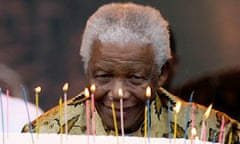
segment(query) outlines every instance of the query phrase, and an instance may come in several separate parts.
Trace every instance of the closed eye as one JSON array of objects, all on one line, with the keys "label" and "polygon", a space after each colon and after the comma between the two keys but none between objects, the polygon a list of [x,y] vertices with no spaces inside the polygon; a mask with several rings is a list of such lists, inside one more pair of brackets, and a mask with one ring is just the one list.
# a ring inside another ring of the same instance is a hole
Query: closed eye
[{"label": "closed eye", "polygon": [[107,83],[108,82],[112,79],[112,75],[107,73],[100,73],[102,74],[97,74],[94,76],[96,81],[103,84],[103,83]]},{"label": "closed eye", "polygon": [[140,85],[146,82],[146,80],[143,76],[137,75],[132,75],[128,77],[128,80],[131,84],[136,85]]}]

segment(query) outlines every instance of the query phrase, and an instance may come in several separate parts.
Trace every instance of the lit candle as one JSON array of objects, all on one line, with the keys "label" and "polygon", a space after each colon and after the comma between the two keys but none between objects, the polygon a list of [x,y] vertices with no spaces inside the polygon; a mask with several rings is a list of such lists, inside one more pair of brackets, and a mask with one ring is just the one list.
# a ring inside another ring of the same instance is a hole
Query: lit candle
[{"label": "lit candle", "polygon": [[62,89],[64,93],[64,113],[65,127],[65,133],[68,134],[68,127],[67,112],[67,93],[69,86],[69,84],[67,83],[65,83]]},{"label": "lit candle", "polygon": [[37,116],[36,123],[36,127],[37,137],[39,133],[39,124],[38,115],[39,101],[39,94],[41,91],[41,87],[39,86],[35,88],[35,98],[36,112],[36,118]]},{"label": "lit candle", "polygon": [[191,142],[192,144],[195,139],[197,134],[197,131],[195,127],[192,127],[191,130],[191,136],[190,136],[191,138]]},{"label": "lit candle", "polygon": [[84,92],[85,94],[86,102],[85,100],[86,110],[86,132],[88,140],[88,144],[89,142],[90,129],[89,118],[90,120],[89,109],[89,92],[88,88],[85,88]]},{"label": "lit candle", "polygon": [[148,137],[148,142],[150,142],[150,125],[151,119],[150,108],[150,104],[151,90],[151,89],[149,85],[146,89],[147,104],[146,107],[147,105],[147,123]]},{"label": "lit candle", "polygon": [[224,115],[222,115],[222,118],[220,131],[219,138],[218,142],[221,144],[222,142],[223,135],[224,131],[224,126],[225,122]]},{"label": "lit candle", "polygon": [[206,133],[207,129],[206,126],[207,128],[206,124],[206,120],[209,116],[212,108],[212,104],[210,104],[203,116],[202,125],[201,135],[200,140],[206,141]]},{"label": "lit candle", "polygon": [[92,119],[92,134],[95,135],[96,133],[95,118],[95,104],[94,93],[96,89],[96,87],[93,83],[93,86],[92,84],[90,88],[91,94],[91,105]]},{"label": "lit candle", "polygon": [[119,87],[118,94],[120,98],[120,110],[121,124],[121,133],[123,137],[124,135],[124,123],[123,110],[123,97],[122,99],[123,95],[123,90],[120,88]]},{"label": "lit candle", "polygon": [[189,118],[190,108],[192,104],[192,101],[194,92],[192,92],[190,96],[188,105],[186,115],[185,127],[184,132],[185,132],[184,135],[185,140],[187,137],[187,130]]},{"label": "lit candle", "polygon": [[174,113],[175,111],[174,116],[174,139],[176,139],[177,135],[177,117],[181,107],[181,103],[179,100],[176,104],[176,106],[174,108]]}]

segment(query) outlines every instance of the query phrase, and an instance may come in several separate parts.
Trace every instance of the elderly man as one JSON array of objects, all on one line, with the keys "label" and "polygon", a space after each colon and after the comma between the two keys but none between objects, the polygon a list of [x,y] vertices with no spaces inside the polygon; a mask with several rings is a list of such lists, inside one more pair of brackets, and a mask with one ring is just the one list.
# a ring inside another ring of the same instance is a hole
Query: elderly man
[{"label": "elderly man", "polygon": [[[173,120],[167,118],[175,113],[174,108],[177,102],[181,101],[182,106],[178,114],[177,129],[176,137],[182,137],[189,138],[191,127],[195,128],[200,135],[203,121],[203,116],[207,108],[194,104],[190,105],[194,108],[194,121],[186,117],[188,107],[188,103],[184,102],[161,88],[165,81],[168,75],[168,61],[171,57],[169,45],[169,38],[168,23],[161,15],[159,11],[151,7],[130,3],[112,3],[100,7],[88,20],[83,36],[80,53],[83,59],[87,80],[87,88],[93,84],[97,87],[94,93],[94,99],[90,99],[95,102],[96,110],[91,118],[95,119],[92,126],[95,127],[93,133],[97,135],[114,135],[115,128],[114,124],[111,104],[114,103],[116,112],[117,125],[119,133],[123,132],[127,135],[140,136],[144,136],[144,115],[147,98],[145,92],[147,87],[151,86],[151,112],[151,122],[149,125],[151,137],[169,137],[174,131],[174,124]],[[32,131],[39,130],[40,133],[58,133],[62,130],[71,134],[86,134],[86,108],[85,101],[90,98],[81,93],[67,102],[67,121],[64,116],[60,121],[59,107],[53,108],[32,122]],[[205,117],[204,121],[206,125],[207,139],[211,141],[214,135],[219,136],[222,117],[225,121],[225,129],[224,136],[226,141],[231,133],[232,142],[238,142],[239,138],[238,122],[230,118],[226,115],[218,111],[212,110],[209,117]],[[23,132],[30,131],[28,125],[23,128]],[[123,102],[123,114],[121,112],[120,98]],[[124,130],[121,130],[121,118],[123,118]],[[119,89],[122,89],[123,95],[119,97]]]}]

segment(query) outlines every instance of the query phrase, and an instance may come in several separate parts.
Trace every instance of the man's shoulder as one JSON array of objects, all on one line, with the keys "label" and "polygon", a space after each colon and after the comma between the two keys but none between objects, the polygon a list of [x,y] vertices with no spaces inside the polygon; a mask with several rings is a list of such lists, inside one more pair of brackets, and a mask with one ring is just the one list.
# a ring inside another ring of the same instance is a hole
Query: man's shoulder
[{"label": "man's shoulder", "polygon": [[[60,127],[62,127],[61,123],[65,123],[67,121],[63,120],[66,119],[65,116],[65,110],[66,112],[67,120],[75,119],[76,122],[78,120],[80,116],[83,116],[84,112],[84,102],[89,98],[86,98],[83,92],[82,92],[67,101],[66,104],[64,101],[61,108],[59,105],[58,105],[52,108],[44,113],[36,119],[35,120],[31,122],[31,125],[27,124],[23,127],[22,132],[27,132],[32,131],[30,132],[35,132],[37,131],[37,127],[39,127],[39,132],[47,133],[51,133],[51,132],[55,133],[59,133]],[[67,106],[67,107],[64,106],[68,105]],[[31,127],[31,128],[28,127],[32,126]]]}]

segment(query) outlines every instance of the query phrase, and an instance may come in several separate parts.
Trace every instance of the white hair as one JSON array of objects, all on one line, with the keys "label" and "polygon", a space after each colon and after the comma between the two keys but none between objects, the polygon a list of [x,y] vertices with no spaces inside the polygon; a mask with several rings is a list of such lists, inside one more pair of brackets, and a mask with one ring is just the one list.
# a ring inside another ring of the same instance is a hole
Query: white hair
[{"label": "white hair", "polygon": [[84,63],[85,72],[86,71],[91,54],[91,50],[94,40],[99,40],[102,42],[108,42],[117,44],[123,46],[129,42],[144,45],[149,44],[153,47],[154,51],[154,58],[155,62],[158,66],[159,72],[160,72],[163,65],[167,60],[171,58],[170,42],[169,37],[168,23],[161,15],[159,11],[149,6],[144,6],[132,3],[110,3],[102,6],[91,16],[87,22],[83,36],[81,45],[80,54]]}]

